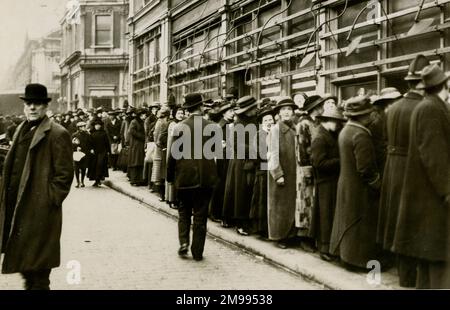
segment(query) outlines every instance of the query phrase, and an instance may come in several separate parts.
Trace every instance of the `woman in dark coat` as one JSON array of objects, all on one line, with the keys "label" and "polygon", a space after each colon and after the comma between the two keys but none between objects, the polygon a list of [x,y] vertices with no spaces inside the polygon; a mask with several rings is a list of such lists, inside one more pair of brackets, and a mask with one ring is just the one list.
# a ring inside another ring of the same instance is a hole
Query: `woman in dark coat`
[{"label": "woman in dark coat", "polygon": [[266,105],[265,107],[260,109],[257,116],[261,126],[252,144],[252,148],[257,152],[258,158],[255,162],[255,180],[253,188],[253,193],[251,202],[250,219],[252,220],[255,232],[264,238],[268,238],[268,221],[267,217],[268,201],[267,185],[268,181],[268,173],[267,169],[268,165],[267,161],[268,147],[267,141],[269,132],[274,123],[273,113],[274,113],[271,105]]},{"label": "woman in dark coat", "polygon": [[371,121],[370,114],[373,109],[367,96],[358,96],[348,100],[345,105],[345,115],[350,119],[339,135],[340,171],[337,194],[337,201],[330,245],[331,254],[339,256],[348,267],[366,268],[367,262],[378,259],[376,243],[376,231],[378,207],[378,198],[381,181],[377,166],[375,150],[370,130],[366,127]]},{"label": "woman in dark coat", "polygon": [[100,186],[102,180],[109,176],[108,171],[108,154],[110,151],[110,145],[109,140],[106,133],[102,126],[103,122],[99,119],[93,121],[93,131],[91,135],[93,150],[90,152],[93,154],[92,159],[90,163],[88,172],[88,176],[90,180],[95,180],[93,186]]},{"label": "woman in dark coat", "polygon": [[[234,131],[233,135],[230,139],[234,139],[233,157],[230,161],[228,167],[225,189],[223,213],[226,219],[232,218],[236,223],[238,233],[245,236],[249,235],[249,228],[250,207],[252,194],[254,175],[254,165],[253,160],[249,159],[249,147],[254,138],[253,135],[256,134],[256,112],[257,106],[256,99],[250,96],[246,96],[239,99],[237,103],[238,109],[234,112],[237,118],[234,124],[233,128],[255,124],[255,130],[253,134],[246,134],[243,136],[239,136],[239,131]],[[245,158],[238,158],[238,149],[245,154]]]},{"label": "woman in dark coat", "polygon": [[280,118],[276,125],[272,127],[269,136],[269,159],[268,168],[270,173],[268,186],[269,190],[268,223],[268,231],[269,239],[278,241],[277,246],[281,248],[287,248],[290,240],[297,235],[298,230],[295,225],[296,197],[296,180],[295,139],[296,133],[293,118],[293,112],[296,106],[293,100],[289,97],[282,97],[277,103],[276,110]]},{"label": "woman in dark coat", "polygon": [[[74,169],[75,175],[77,182],[76,188],[85,187],[84,180],[86,174],[86,170],[87,170],[89,166],[89,162],[91,154],[92,146],[91,136],[89,134],[86,130],[86,122],[77,122],[77,130],[72,136],[73,152],[81,152],[85,154],[84,157],[79,160],[78,161],[74,159]],[[79,178],[81,173],[81,179]]]},{"label": "woman in dark coat", "polygon": [[313,138],[311,146],[311,156],[315,177],[315,190],[316,206],[314,209],[315,213],[313,218],[316,222],[313,226],[315,229],[316,242],[322,259],[328,261],[333,259],[329,254],[329,247],[336,203],[337,185],[339,174],[340,161],[339,158],[339,149],[337,139],[339,131],[341,127],[341,123],[347,121],[336,108],[335,111],[326,111],[321,115],[316,117],[322,122],[318,129],[317,135]]},{"label": "woman in dark coat", "polygon": [[145,152],[145,136],[144,121],[146,117],[146,110],[142,109],[139,109],[136,114],[136,118],[131,121],[129,129],[129,144],[128,169],[128,173],[130,180],[131,185],[136,186],[144,184],[143,176],[143,172]]}]

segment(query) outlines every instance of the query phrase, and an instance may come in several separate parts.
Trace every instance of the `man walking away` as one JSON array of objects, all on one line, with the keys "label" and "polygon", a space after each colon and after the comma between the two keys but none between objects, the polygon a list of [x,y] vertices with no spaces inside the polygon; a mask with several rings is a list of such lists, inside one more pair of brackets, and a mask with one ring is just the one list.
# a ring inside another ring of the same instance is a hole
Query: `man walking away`
[{"label": "man walking away", "polygon": [[[190,241],[189,237],[192,212],[193,214],[193,236],[191,250],[194,260],[199,261],[203,259],[203,253],[206,235],[206,230],[208,211],[208,207],[214,187],[218,180],[216,164],[213,159],[206,159],[204,153],[197,150],[197,153],[201,153],[201,158],[194,158],[195,147],[204,147],[206,141],[214,137],[203,136],[205,126],[218,126],[217,130],[220,131],[218,125],[203,118],[201,108],[203,101],[202,96],[196,92],[186,95],[183,108],[190,112],[190,116],[175,126],[172,139],[173,142],[168,159],[167,172],[167,180],[169,183],[173,182],[178,193],[178,197],[180,201],[178,226],[180,247],[177,253],[182,257],[186,257],[188,252]],[[189,141],[190,145],[182,145],[183,148],[190,148],[187,153],[185,149],[182,152],[188,156],[176,160],[173,156],[180,152],[178,139],[183,139],[182,141]],[[189,140],[182,136],[184,132],[190,135]],[[194,124],[199,127],[194,132]]]}]

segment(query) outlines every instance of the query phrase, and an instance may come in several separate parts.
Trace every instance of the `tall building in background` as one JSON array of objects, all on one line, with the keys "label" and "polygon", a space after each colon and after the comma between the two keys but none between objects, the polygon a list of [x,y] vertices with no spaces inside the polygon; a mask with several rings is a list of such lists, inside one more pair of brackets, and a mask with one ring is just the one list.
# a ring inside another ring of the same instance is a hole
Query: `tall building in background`
[{"label": "tall building in background", "polygon": [[4,90],[0,92],[2,106],[0,112],[9,114],[16,113],[21,114],[23,109],[22,105],[16,104],[21,102],[18,96],[23,94],[26,85],[30,83],[39,83],[47,86],[49,96],[53,99],[50,103],[50,109],[56,112],[60,110],[57,100],[59,96],[61,83],[60,78],[60,70],[59,66],[61,45],[61,30],[56,30],[41,38],[35,39],[26,38],[23,51],[19,58],[6,75],[5,84],[2,85]]},{"label": "tall building in background", "polygon": [[224,94],[230,86],[238,87],[240,96],[250,94],[259,99],[299,93],[314,94],[333,93],[341,99],[346,99],[358,93],[366,93],[390,86],[405,90],[407,86],[403,79],[407,71],[408,63],[419,53],[423,53],[433,62],[439,62],[446,71],[450,71],[450,0],[425,1],[420,13],[416,1],[404,0],[360,1],[342,0],[156,0],[130,0],[129,36],[130,42],[130,69],[132,101],[137,107],[144,102],[163,102],[174,97],[177,103],[181,103],[185,94],[194,91],[201,91],[206,98],[215,98]]},{"label": "tall building in background", "polygon": [[61,71],[61,96],[59,101],[68,107],[66,109],[103,107],[109,109],[122,106],[128,95],[128,43],[124,36],[127,31],[128,1],[120,0],[91,0],[87,1],[69,1],[76,3],[69,8],[61,21],[62,33],[62,46],[60,67]]}]

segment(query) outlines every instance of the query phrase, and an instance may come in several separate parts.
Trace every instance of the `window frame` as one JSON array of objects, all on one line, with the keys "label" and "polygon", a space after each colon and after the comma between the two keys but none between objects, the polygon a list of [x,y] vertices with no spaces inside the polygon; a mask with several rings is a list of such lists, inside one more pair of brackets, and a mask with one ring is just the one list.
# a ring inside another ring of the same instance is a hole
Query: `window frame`
[{"label": "window frame", "polygon": [[[93,36],[92,44],[91,48],[113,48],[114,46],[114,14],[112,13],[99,13],[97,14],[93,14],[92,23],[93,23],[92,28],[92,38]],[[110,18],[110,38],[109,43],[105,44],[98,44],[97,41],[97,17],[100,16],[106,16]]]}]

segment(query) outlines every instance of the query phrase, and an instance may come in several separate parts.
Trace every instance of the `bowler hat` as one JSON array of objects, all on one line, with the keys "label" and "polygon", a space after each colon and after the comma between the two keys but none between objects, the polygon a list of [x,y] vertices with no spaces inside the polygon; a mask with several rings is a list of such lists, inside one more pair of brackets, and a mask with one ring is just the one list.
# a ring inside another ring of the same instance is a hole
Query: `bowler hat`
[{"label": "bowler hat", "polygon": [[355,116],[367,114],[372,112],[373,111],[373,107],[370,103],[370,97],[366,95],[365,96],[359,95],[361,96],[356,96],[351,98],[344,102],[344,111],[343,115],[348,117],[349,116]]},{"label": "bowler hat", "polygon": [[341,111],[337,108],[332,108],[334,109],[330,109],[323,112],[323,114],[316,116],[317,119],[326,120],[328,119],[340,121],[346,121],[346,118],[343,116]]},{"label": "bowler hat", "polygon": [[426,89],[434,87],[439,85],[445,82],[448,78],[444,72],[438,65],[434,64],[435,65],[429,65],[422,70],[421,74],[423,85],[417,86],[418,89]]},{"label": "bowler hat", "polygon": [[282,96],[277,100],[276,105],[274,108],[276,112],[280,112],[278,111],[283,107],[292,107],[293,110],[297,109],[298,107],[290,96]]},{"label": "bowler hat", "polygon": [[376,96],[372,103],[373,105],[378,106],[386,105],[386,104],[402,97],[402,94],[394,87],[388,87],[383,89],[382,89],[380,93],[380,96]]},{"label": "bowler hat", "polygon": [[38,103],[47,103],[51,101],[51,98],[49,98],[47,93],[47,89],[44,85],[35,83],[31,84],[28,84],[25,89],[25,94],[24,96],[20,96],[21,99],[25,101],[32,101]]},{"label": "bowler hat", "polygon": [[424,56],[424,55],[420,54],[416,56],[416,57],[410,64],[407,75],[404,79],[408,81],[411,80],[421,80],[421,71],[422,71],[424,67],[428,66],[430,63],[428,59]]},{"label": "bowler hat", "polygon": [[249,95],[247,96],[242,97],[236,102],[237,108],[235,111],[235,114],[238,115],[244,113],[253,108],[257,106],[257,102],[255,98]]},{"label": "bowler hat", "polygon": [[183,105],[182,106],[183,109],[191,109],[200,105],[202,105],[203,101],[202,95],[199,93],[190,93],[185,96]]}]

